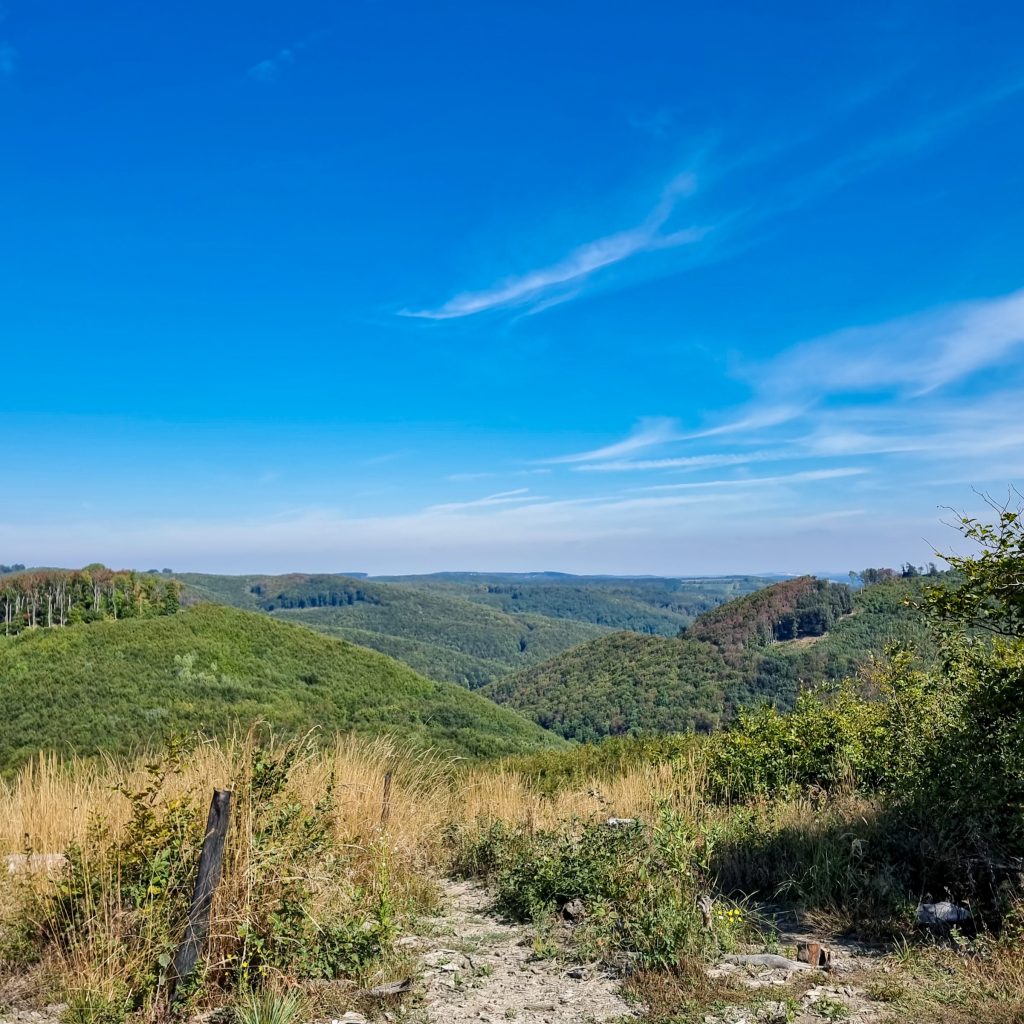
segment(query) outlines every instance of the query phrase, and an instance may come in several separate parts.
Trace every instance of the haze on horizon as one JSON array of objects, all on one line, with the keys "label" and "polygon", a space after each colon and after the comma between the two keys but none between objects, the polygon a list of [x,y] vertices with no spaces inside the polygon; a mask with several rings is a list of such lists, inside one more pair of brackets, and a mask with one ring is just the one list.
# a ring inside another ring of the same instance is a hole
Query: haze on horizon
[{"label": "haze on horizon", "polygon": [[0,319],[4,464],[0,481],[0,561],[230,572],[351,571],[386,574],[457,570],[679,575],[821,571],[929,560],[956,541],[940,520],[1024,479],[1024,277],[1018,247],[1024,231],[1024,67],[1020,4],[865,3],[855,9],[738,3],[726,10],[660,2],[599,9],[572,2],[518,5],[327,3],[150,6],[11,0],[0,10],[0,225]]}]

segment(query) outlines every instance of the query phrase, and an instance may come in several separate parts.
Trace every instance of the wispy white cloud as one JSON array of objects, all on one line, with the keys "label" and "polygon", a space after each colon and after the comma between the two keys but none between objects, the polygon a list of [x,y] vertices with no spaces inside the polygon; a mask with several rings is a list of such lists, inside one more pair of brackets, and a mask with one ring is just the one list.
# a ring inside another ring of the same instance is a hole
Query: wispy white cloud
[{"label": "wispy white cloud", "polygon": [[423,511],[431,514],[456,512],[469,509],[486,508],[497,506],[538,501],[536,497],[530,495],[528,488],[520,488],[514,490],[497,493],[469,501],[439,504],[430,506]]},{"label": "wispy white cloud", "polygon": [[643,418],[625,439],[606,446],[582,452],[549,458],[541,461],[548,464],[560,464],[583,463],[619,457],[677,440],[681,437],[678,420],[662,417]]},{"label": "wispy white cloud", "polygon": [[887,165],[894,159],[918,152],[940,139],[967,126],[986,110],[1019,94],[1024,88],[1024,77],[1016,77],[1003,82],[995,87],[967,97],[923,117],[899,131],[880,136],[866,145],[860,146],[821,168],[802,182],[801,189],[806,194],[815,191],[815,185],[825,191],[837,188]]},{"label": "wispy white cloud", "polygon": [[759,462],[783,460],[799,456],[799,451],[776,449],[772,450],[741,452],[721,452],[654,459],[629,460],[623,459],[572,466],[575,471],[584,472],[614,473],[665,470],[700,470],[743,465]]},{"label": "wispy white cloud", "polygon": [[504,470],[500,472],[496,470],[457,472],[445,475],[443,479],[448,482],[458,483],[475,481],[500,477],[546,476],[551,474],[551,468],[543,467],[535,467],[533,468]]},{"label": "wispy white cloud", "polygon": [[822,412],[811,432],[795,443],[810,456],[843,457],[866,455],[912,455],[941,460],[972,460],[979,469],[982,458],[994,456],[999,463],[1012,453],[1024,452],[1024,424],[1021,420],[1019,395],[1006,399],[998,395],[986,395],[984,400],[929,402],[920,407],[904,402],[890,408],[854,409]]},{"label": "wispy white cloud", "polygon": [[[694,225],[674,231],[663,231],[681,198],[694,192],[694,177],[687,173],[674,180],[642,224],[586,242],[556,262],[505,279],[488,288],[460,293],[436,308],[399,311],[402,316],[435,320],[459,319],[492,310],[528,305],[532,314],[577,297],[583,291],[582,284],[596,272],[648,252],[700,242],[712,228]],[[732,236],[732,251],[740,251],[752,242],[738,237],[740,227],[750,229],[778,219],[843,187],[901,157],[912,155],[952,132],[962,129],[988,108],[1019,94],[1024,88],[1023,77],[968,98],[910,124],[899,131],[877,137],[820,166],[813,167],[755,205],[740,206],[716,220],[716,229],[723,237]],[[783,145],[762,146],[719,166],[719,178],[741,171],[751,173],[809,139],[802,137]],[[872,84],[838,103],[837,109],[854,109],[890,86],[888,81]],[[649,118],[630,121],[639,129],[659,134],[671,127],[671,112],[662,109]],[[272,77],[277,73],[272,60],[256,66]]]},{"label": "wispy white cloud", "polygon": [[764,477],[737,477],[704,481],[654,485],[637,489],[644,491],[673,491],[731,487],[758,487],[831,480],[863,475],[869,471],[865,468],[859,467],[837,467],[838,468],[802,471],[786,474]]},{"label": "wispy white cloud", "polygon": [[368,457],[363,460],[363,465],[370,466],[382,465],[394,462],[410,455],[410,451],[406,449],[402,449],[383,453],[373,456]]},{"label": "wispy white cloud", "polygon": [[[524,502],[492,511],[501,524],[530,522],[539,533],[576,528],[617,538],[616,543],[638,544],[652,532],[672,536],[682,528],[721,533],[730,522],[747,541],[761,529],[742,520],[754,508],[767,536],[778,537],[783,529],[813,531],[838,538],[869,511],[881,522],[891,506],[909,508],[908,487],[920,501],[949,501],[957,486],[1010,480],[1024,464],[1024,430],[1017,387],[1024,377],[1024,295],[1023,291],[1000,297],[948,305],[877,324],[840,331],[792,346],[767,362],[742,371],[751,384],[751,397],[717,424],[685,431],[677,418],[642,419],[625,438],[603,446],[545,460],[559,472],[634,475],[645,485],[624,494],[596,495],[569,501]],[[784,471],[756,475],[748,470],[770,463],[788,464]],[[907,550],[921,550],[924,527],[913,538],[901,532]],[[990,370],[998,365],[1007,367],[997,391]],[[741,472],[707,479],[707,472],[729,467]],[[692,473],[684,483],[658,475]],[[836,539],[836,552],[847,552],[846,544]],[[861,531],[861,551],[871,532]],[[870,560],[884,559],[881,549]]]},{"label": "wispy white cloud", "polygon": [[[827,464],[838,459],[865,457],[900,465],[904,480],[917,479],[925,484],[928,474],[990,481],[1009,469],[1011,455],[1024,449],[1024,427],[1020,415],[1020,397],[1012,383],[1024,376],[1024,289],[1005,296],[952,304],[876,324],[846,329],[792,346],[768,361],[740,370],[750,382],[753,397],[720,425],[684,432],[676,419],[643,420],[629,437],[615,444],[549,461],[567,464],[574,472],[609,474],[692,473],[773,462],[826,463],[800,472],[763,478],[765,486],[786,481],[798,486],[854,474]],[[675,492],[740,485],[721,481],[701,481],[698,476],[695,483],[662,485]],[[1003,392],[993,392],[991,370],[1004,366]],[[649,448],[668,449],[651,458]]]},{"label": "wispy white cloud", "polygon": [[705,504],[713,504],[721,508],[719,495],[669,495],[645,497],[628,497],[606,502],[599,506],[599,510],[616,514],[620,516],[624,513],[648,513],[668,509]]},{"label": "wispy white cloud", "polygon": [[1000,363],[1024,343],[1024,289],[1002,297],[957,304],[869,326],[849,328],[794,347],[766,365],[749,370],[758,390],[765,394],[796,393],[817,396],[899,390],[910,396],[921,396]]},{"label": "wispy white cloud", "polygon": [[[878,521],[855,536],[847,523],[852,510],[802,500],[799,505],[761,502],[757,522],[751,525],[749,496],[743,490],[585,502],[550,502],[522,507],[469,508],[441,514],[428,510],[406,514],[349,518],[325,509],[298,509],[282,517],[259,515],[168,520],[148,519],[126,523],[92,515],[83,517],[73,530],[54,531],[49,523],[0,521],[0,532],[30,561],[78,565],[97,559],[113,565],[171,564],[181,571],[190,568],[228,572],[323,571],[325,564],[380,573],[434,571],[451,568],[529,570],[557,568],[567,571],[672,574],[766,570],[807,571],[870,564],[894,564],[914,552],[916,560],[926,560],[929,549],[919,539],[934,521],[888,521],[888,529],[881,538]],[[794,518],[822,529],[812,536],[794,529]]]},{"label": "wispy white cloud", "polygon": [[294,64],[296,47],[288,47],[280,50],[272,57],[265,59],[250,67],[247,73],[250,78],[263,84],[271,84],[277,81],[282,71]]},{"label": "wispy white cloud", "polygon": [[803,406],[792,404],[775,406],[771,405],[753,409],[746,413],[721,425],[680,434],[673,440],[688,441],[716,437],[729,434],[737,434],[777,426],[795,419],[805,410]]},{"label": "wispy white cloud", "polygon": [[558,297],[551,294],[559,289],[577,286],[596,272],[643,253],[672,248],[700,241],[710,229],[705,227],[691,227],[663,232],[680,199],[695,191],[693,175],[684,174],[674,180],[646,219],[638,226],[602,237],[582,245],[555,263],[511,277],[485,290],[461,293],[434,309],[400,311],[403,316],[437,320],[461,318],[491,310],[532,302],[549,304]]},{"label": "wispy white cloud", "polygon": [[479,472],[460,472],[448,474],[444,477],[445,481],[458,483],[463,482],[471,482],[495,477],[497,474],[492,471],[481,471]]}]

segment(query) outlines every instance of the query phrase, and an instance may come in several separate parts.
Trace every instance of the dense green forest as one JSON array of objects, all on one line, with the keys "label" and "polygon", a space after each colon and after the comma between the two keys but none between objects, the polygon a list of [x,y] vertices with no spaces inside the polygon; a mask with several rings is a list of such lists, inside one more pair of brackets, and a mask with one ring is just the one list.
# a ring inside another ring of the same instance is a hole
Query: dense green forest
[{"label": "dense green forest", "polygon": [[[893,640],[922,651],[927,659],[932,650],[926,625],[910,605],[920,591],[919,580],[894,577],[851,594],[847,588],[806,577],[777,584],[708,613],[676,639],[624,633],[592,641],[542,664],[485,687],[483,693],[569,738],[590,741],[607,735],[693,729],[707,730],[731,720],[739,706],[770,700],[782,707],[791,706],[801,688],[853,674]],[[823,621],[832,623],[830,631],[805,633],[780,642],[772,637],[792,634],[794,621],[808,623],[804,628],[817,631]]]},{"label": "dense green forest", "polygon": [[379,582],[394,582],[424,590],[457,596],[513,614],[528,613],[592,623],[613,629],[672,636],[698,616],[724,602],[754,591],[773,582],[770,578],[747,576],[692,578],[638,578],[566,575],[555,573],[510,574],[456,573],[439,573],[419,576],[378,577]]},{"label": "dense green forest", "polygon": [[475,688],[515,670],[539,663],[571,647],[609,632],[594,624],[530,615],[511,615],[458,597],[400,585],[332,575],[248,576],[244,577],[183,574],[185,600],[211,600],[266,613],[395,656],[426,676]]},{"label": "dense green forest", "polygon": [[29,628],[63,626],[106,618],[119,619],[172,614],[179,609],[181,586],[176,580],[130,571],[115,572],[95,563],[79,571],[47,570],[24,571],[24,566],[2,566],[8,571],[0,585],[0,608],[4,635],[12,635]]},{"label": "dense green forest", "polygon": [[524,752],[561,742],[519,716],[457,686],[422,678],[405,665],[363,648],[251,612],[205,603],[170,616],[102,621],[59,629],[34,629],[0,640],[0,698],[7,726],[0,732],[0,770],[12,769],[41,749],[88,755],[103,751],[120,753],[185,732],[226,733],[234,723],[264,719],[280,732],[294,733],[318,726],[326,732],[394,733],[421,745],[434,745],[460,755],[483,756]]},{"label": "dense green forest", "polygon": [[206,574],[181,574],[185,601],[208,600],[268,613],[394,656],[427,676],[475,688],[540,663],[575,646],[619,629],[672,636],[704,611],[768,584],[768,579],[745,576],[698,579],[579,577],[551,573],[531,574],[442,573],[428,576],[367,578],[332,574],[268,576],[221,576]]},{"label": "dense green forest", "polygon": [[[708,731],[733,719],[738,707],[768,700],[789,708],[801,688],[852,674],[890,640],[927,649],[925,630],[906,605],[921,588],[917,571],[865,570],[861,578],[876,580],[853,595],[848,587],[810,577],[791,578],[754,591],[754,577],[699,581],[585,579],[544,574],[541,578],[442,574],[423,586],[333,575],[235,576],[116,573],[95,565],[76,573],[42,570],[8,575],[0,585],[0,596],[18,594],[6,619],[9,634],[28,625],[60,625],[106,619],[166,620],[134,641],[134,633],[65,631],[73,639],[38,641],[26,634],[2,653],[0,686],[11,686],[26,670],[23,655],[37,650],[64,661],[32,677],[45,690],[45,680],[72,679],[59,696],[84,695],[92,678],[96,712],[51,735],[87,751],[98,720],[121,722],[140,693],[148,727],[124,727],[124,735],[146,740],[163,736],[161,728],[191,728],[209,717],[192,704],[196,680],[216,697],[209,718],[220,729],[228,716],[264,715],[293,728],[301,722],[359,728],[355,707],[373,689],[367,656],[339,639],[391,656],[432,679],[469,686],[566,738],[581,740],[650,732]],[[520,602],[576,614],[619,611],[645,589],[651,613],[662,600],[679,619],[700,604],[709,608],[671,637],[652,632],[611,632],[606,625],[498,608],[491,602]],[[321,649],[307,630],[289,633],[292,643],[252,674],[244,659],[234,665],[227,611],[201,604],[172,619],[181,587],[185,604],[210,601],[250,612],[234,622],[243,637],[273,618],[313,629],[334,639],[335,646]],[[348,669],[327,676],[343,686],[324,715],[312,710],[316,688],[294,683],[322,671],[300,667],[342,652]],[[451,747],[498,750],[501,744],[445,736]],[[377,726],[397,725],[405,715],[392,706]],[[128,679],[129,649],[141,659],[136,682]],[[203,646],[187,642],[195,622],[204,623]],[[412,727],[430,737],[447,717]],[[182,646],[168,654],[164,639],[183,635]],[[291,680],[274,666],[283,658],[295,671]],[[173,694],[150,684],[174,678]],[[260,679],[279,680],[271,690],[260,692]],[[18,751],[32,748],[31,741],[19,739]],[[372,716],[376,694],[362,714]],[[736,590],[740,595],[723,604],[722,597]],[[177,664],[174,655],[199,662]],[[39,731],[31,722],[23,735]],[[382,657],[375,664],[396,666]]]},{"label": "dense green forest", "polygon": [[740,683],[740,671],[729,666],[715,646],[699,641],[622,632],[584,644],[536,667],[489,685],[480,691],[498,703],[515,707],[538,723],[566,737],[586,742],[606,736],[633,733],[709,730],[720,723],[731,693]]}]

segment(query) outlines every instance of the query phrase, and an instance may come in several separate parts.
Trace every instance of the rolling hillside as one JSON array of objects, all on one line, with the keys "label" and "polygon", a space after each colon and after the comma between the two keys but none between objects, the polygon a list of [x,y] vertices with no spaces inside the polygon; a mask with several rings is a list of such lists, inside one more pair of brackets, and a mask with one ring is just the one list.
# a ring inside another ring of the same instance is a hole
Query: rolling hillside
[{"label": "rolling hillside", "polygon": [[480,691],[498,703],[514,707],[546,728],[572,739],[590,742],[606,736],[633,733],[709,730],[720,724],[731,693],[741,680],[739,671],[728,665],[715,646],[699,641],[622,632],[584,644],[541,665],[491,684]]},{"label": "rolling hillside", "polygon": [[780,583],[709,612],[678,638],[665,638],[622,633],[592,641],[533,668],[486,686],[481,692],[571,739],[590,740],[614,734],[712,728],[728,720],[738,706],[767,699],[788,707],[801,687],[850,675],[893,639],[929,651],[927,633],[918,616],[906,604],[918,584],[900,579],[867,587],[851,597],[845,587],[805,578]]},{"label": "rolling hillside", "polygon": [[780,582],[761,590],[733,600],[701,615],[686,631],[688,638],[711,642],[725,652],[769,646],[777,642],[820,636],[832,629],[843,616],[853,611],[853,598],[849,587],[809,576],[803,576]]},{"label": "rolling hillside", "polygon": [[388,654],[427,676],[475,688],[543,662],[582,643],[621,629],[673,637],[697,616],[734,597],[754,592],[769,582],[766,578],[745,576],[699,579],[580,577],[555,573],[513,574],[443,573],[424,576],[367,578],[333,574],[266,576],[226,576],[181,573],[186,601],[208,600],[271,614]]},{"label": "rolling hillside", "polygon": [[698,616],[724,602],[760,589],[773,581],[769,577],[737,576],[694,578],[667,578],[580,576],[555,573],[439,573],[419,576],[379,577],[379,582],[393,582],[431,592],[456,596],[512,614],[534,614],[591,623],[617,630],[674,636]]},{"label": "rolling hillside", "polygon": [[176,577],[185,584],[184,600],[208,600],[262,612],[392,655],[430,678],[454,682],[473,688],[518,670],[541,662],[576,645],[608,633],[610,629],[589,623],[532,615],[512,615],[453,594],[438,593],[407,586],[334,575],[230,576],[183,574]]},{"label": "rolling hillside", "polygon": [[119,753],[195,730],[222,735],[234,725],[261,718],[280,731],[295,732],[317,727],[329,732],[393,733],[412,742],[439,746],[459,755],[486,756],[538,749],[561,741],[521,717],[457,686],[423,678],[404,665],[366,649],[261,615],[206,603],[166,617],[99,622],[57,629],[30,630],[14,638],[0,638],[0,700],[6,720],[0,735],[0,770],[10,770],[41,749],[89,755],[103,751]]}]

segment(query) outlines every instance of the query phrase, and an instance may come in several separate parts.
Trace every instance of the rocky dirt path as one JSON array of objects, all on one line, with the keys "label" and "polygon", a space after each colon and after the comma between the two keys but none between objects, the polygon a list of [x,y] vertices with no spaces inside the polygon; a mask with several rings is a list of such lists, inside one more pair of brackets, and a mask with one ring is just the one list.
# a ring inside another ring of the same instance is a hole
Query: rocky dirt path
[{"label": "rocky dirt path", "polygon": [[[398,940],[422,966],[405,1005],[373,1013],[373,1018],[415,1024],[459,1024],[516,1021],[526,1024],[625,1024],[640,1017],[640,1010],[623,999],[618,978],[597,965],[572,964],[556,956],[537,955],[534,928],[509,922],[492,913],[492,895],[475,881],[443,881],[444,912],[423,921],[418,933]],[[891,1010],[868,995],[890,969],[885,960],[886,949],[824,937],[832,955],[832,970],[791,970],[721,961],[708,969],[709,978],[725,987],[718,998],[711,994],[707,1006],[684,1018],[706,1024],[821,1024],[832,1020],[853,1024],[883,1024],[894,1019]],[[16,1009],[0,1000],[0,1024],[59,1024],[64,1006]],[[791,959],[798,941],[823,939],[782,916],[776,917],[779,953]],[[320,1024],[366,1024],[368,1018],[352,1010],[338,1017],[324,1018]]]},{"label": "rocky dirt path", "polygon": [[595,966],[570,965],[553,958],[539,958],[534,951],[534,933],[529,927],[508,923],[490,912],[491,899],[486,890],[474,882],[444,882],[447,913],[428,921],[427,935],[405,941],[418,946],[423,962],[423,994],[416,1013],[425,1024],[446,1024],[516,1020],[528,1024],[572,1024],[620,1021],[634,1016],[634,1010],[620,997],[618,982]]}]

